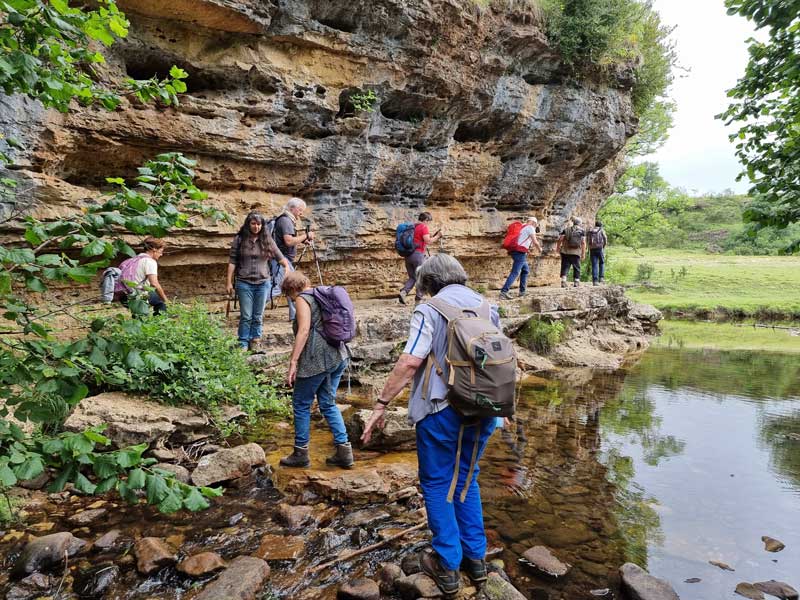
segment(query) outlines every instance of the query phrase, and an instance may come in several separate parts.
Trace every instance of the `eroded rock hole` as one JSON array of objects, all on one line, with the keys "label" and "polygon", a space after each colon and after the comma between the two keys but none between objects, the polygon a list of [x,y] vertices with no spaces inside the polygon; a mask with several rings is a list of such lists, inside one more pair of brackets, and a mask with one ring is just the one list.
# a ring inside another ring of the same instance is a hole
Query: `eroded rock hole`
[{"label": "eroded rock hole", "polygon": [[486,143],[498,135],[498,129],[487,125],[483,125],[461,122],[458,126],[453,137],[456,142],[473,142]]},{"label": "eroded rock hole", "polygon": [[351,33],[357,30],[357,24],[348,21],[340,16],[335,17],[326,17],[318,18],[317,21],[324,26],[347,33]]}]

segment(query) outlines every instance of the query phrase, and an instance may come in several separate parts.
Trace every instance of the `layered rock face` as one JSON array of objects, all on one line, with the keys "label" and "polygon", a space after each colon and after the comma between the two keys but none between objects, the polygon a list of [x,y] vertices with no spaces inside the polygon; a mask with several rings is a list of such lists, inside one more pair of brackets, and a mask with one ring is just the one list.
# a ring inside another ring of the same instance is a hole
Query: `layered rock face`
[{"label": "layered rock face", "polygon": [[[3,127],[29,145],[29,155],[20,159],[35,214],[54,218],[101,192],[105,176],[132,176],[140,164],[160,151],[181,151],[198,160],[197,177],[213,203],[229,211],[239,222],[252,207],[274,215],[292,195],[307,199],[320,237],[317,248],[326,282],[345,282],[361,297],[394,292],[406,273],[393,249],[394,227],[428,209],[445,232],[444,242],[431,250],[451,252],[464,262],[473,281],[496,285],[509,266],[499,245],[510,217],[533,213],[541,219],[547,257],[536,268],[534,284],[547,284],[557,279],[557,258],[552,255],[554,241],[565,220],[575,214],[591,219],[614,184],[621,149],[637,127],[630,103],[631,78],[621,74],[577,82],[565,79],[558,55],[549,47],[539,20],[528,2],[496,2],[481,10],[473,0],[356,0],[346,3],[327,0],[127,0],[119,3],[133,22],[129,38],[108,51],[107,78],[165,76],[173,63],[191,73],[180,107],[167,109],[124,102],[121,110],[78,109],[68,115],[41,111],[31,102],[5,98],[0,113]],[[171,291],[188,295],[222,290],[227,251],[234,228],[203,225],[171,237],[170,253],[162,259],[161,279]],[[372,111],[358,110],[359,98],[371,92],[377,97]]]}]

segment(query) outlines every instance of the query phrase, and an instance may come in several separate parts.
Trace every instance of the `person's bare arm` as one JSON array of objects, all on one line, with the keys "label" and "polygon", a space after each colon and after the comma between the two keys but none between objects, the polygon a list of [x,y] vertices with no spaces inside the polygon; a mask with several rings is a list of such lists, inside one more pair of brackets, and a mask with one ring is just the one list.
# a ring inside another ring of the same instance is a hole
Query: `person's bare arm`
[{"label": "person's bare arm", "polygon": [[146,276],[148,284],[153,287],[159,296],[164,302],[168,301],[166,294],[160,284],[158,278],[156,274],[150,274]]},{"label": "person's bare arm", "polygon": [[374,427],[382,428],[384,420],[383,418],[387,403],[394,399],[412,380],[416,372],[423,363],[425,359],[420,358],[404,353],[397,361],[383,389],[379,395],[380,402],[376,402],[371,415],[366,425],[361,439],[364,444],[369,443]]},{"label": "person's bare arm", "polygon": [[296,376],[298,361],[309,338],[311,322],[311,314],[310,307],[306,301],[296,301],[297,332],[290,360],[289,369],[287,373],[286,382],[290,386],[294,384]]},{"label": "person's bare arm", "polygon": [[565,239],[563,235],[560,235],[557,241],[556,248],[556,253],[560,253],[563,244]]}]

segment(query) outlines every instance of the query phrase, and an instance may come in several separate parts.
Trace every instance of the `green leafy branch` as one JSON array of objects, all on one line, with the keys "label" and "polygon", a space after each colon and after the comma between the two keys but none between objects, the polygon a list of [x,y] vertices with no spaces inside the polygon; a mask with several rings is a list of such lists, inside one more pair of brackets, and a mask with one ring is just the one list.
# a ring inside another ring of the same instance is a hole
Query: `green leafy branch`
[{"label": "green leafy branch", "polygon": [[113,491],[130,504],[138,504],[143,497],[148,504],[156,505],[162,513],[171,513],[183,509],[196,511],[208,508],[208,499],[220,496],[222,489],[190,485],[177,481],[171,472],[156,467],[157,459],[143,457],[147,443],[115,450],[98,450],[97,446],[110,446],[111,440],[102,434],[104,426],[94,427],[78,433],[65,432],[55,436],[28,436],[14,423],[0,420],[0,491],[19,482],[34,479],[45,473],[56,472],[56,476],[47,488],[50,493],[61,492],[69,482],[78,492],[89,495],[97,495]]}]

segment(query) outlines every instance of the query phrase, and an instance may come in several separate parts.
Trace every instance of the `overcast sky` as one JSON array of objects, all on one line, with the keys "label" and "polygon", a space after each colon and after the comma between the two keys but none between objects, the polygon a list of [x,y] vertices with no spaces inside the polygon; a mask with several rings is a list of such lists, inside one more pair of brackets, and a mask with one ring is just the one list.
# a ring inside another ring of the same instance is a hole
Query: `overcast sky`
[{"label": "overcast sky", "polygon": [[728,104],[726,93],[743,73],[747,60],[746,39],[753,34],[753,28],[747,20],[726,14],[723,0],[655,0],[654,4],[664,23],[677,26],[673,34],[679,56],[680,66],[689,69],[689,73],[679,72],[670,94],[678,105],[668,142],[657,153],[646,158],[659,163],[662,175],[672,185],[699,192],[720,192],[728,188],[741,192],[747,192],[747,180],[737,183],[735,179],[741,168],[734,154],[734,148],[728,139],[728,130],[714,116],[724,110]]}]

